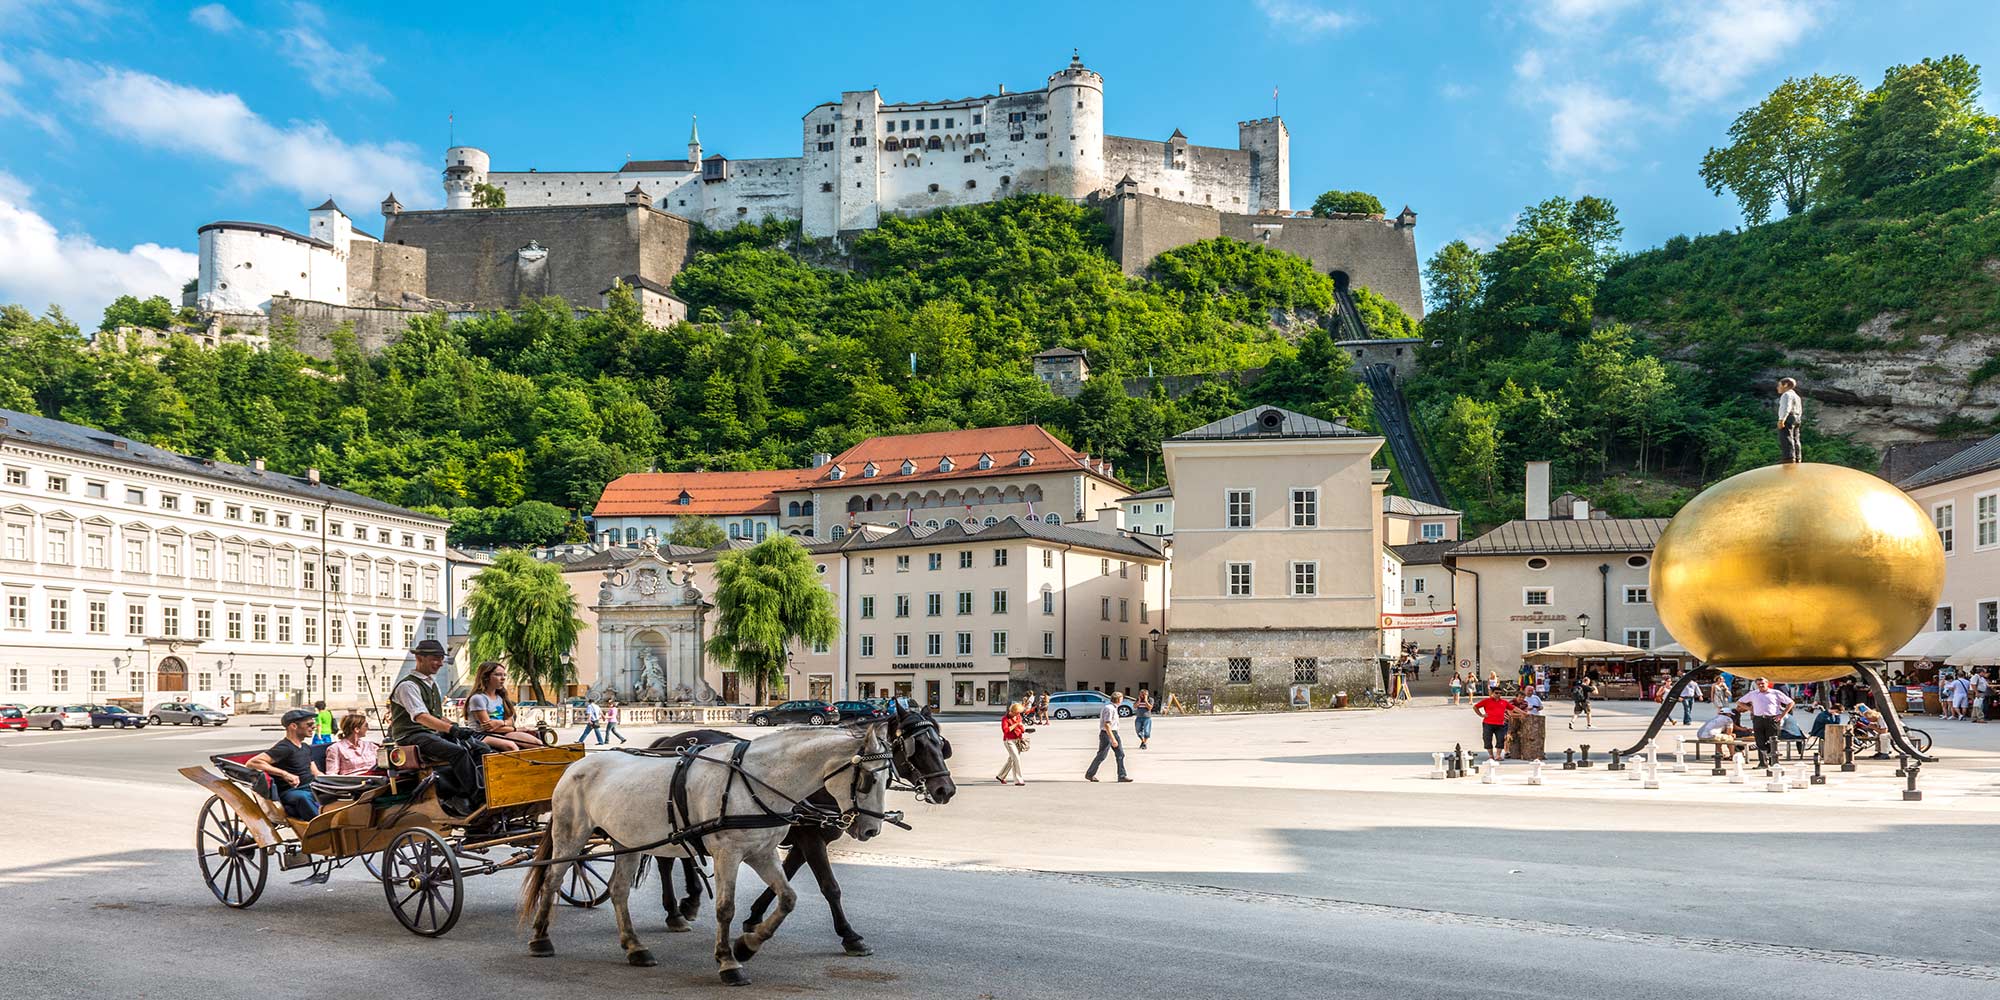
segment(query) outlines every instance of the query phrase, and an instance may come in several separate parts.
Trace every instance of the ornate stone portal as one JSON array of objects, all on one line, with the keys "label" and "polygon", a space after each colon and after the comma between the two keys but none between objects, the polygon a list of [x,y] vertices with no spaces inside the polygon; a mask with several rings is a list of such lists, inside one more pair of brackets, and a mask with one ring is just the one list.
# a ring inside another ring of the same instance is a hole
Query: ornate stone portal
[{"label": "ornate stone portal", "polygon": [[600,688],[624,700],[714,704],[720,700],[704,675],[705,615],[710,606],[701,590],[693,585],[694,569],[690,563],[670,563],[662,557],[654,540],[648,539],[640,544],[638,557],[626,565],[606,571],[593,610],[598,616]]}]

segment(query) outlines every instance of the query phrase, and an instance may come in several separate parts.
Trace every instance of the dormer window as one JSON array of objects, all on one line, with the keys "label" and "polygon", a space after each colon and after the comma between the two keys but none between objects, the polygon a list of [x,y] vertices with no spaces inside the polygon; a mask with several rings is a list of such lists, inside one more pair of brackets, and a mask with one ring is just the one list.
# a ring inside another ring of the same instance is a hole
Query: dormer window
[{"label": "dormer window", "polygon": [[991,469],[994,464],[992,457],[988,454],[983,454],[978,458],[977,467],[982,470]]},{"label": "dormer window", "polygon": [[675,501],[675,504],[685,506],[691,504],[692,498],[688,491],[683,490],[678,495]]},{"label": "dormer window", "polygon": [[862,474],[864,478],[872,478],[876,476],[879,471],[877,466],[871,461],[865,465]]},{"label": "dormer window", "polygon": [[947,456],[940,459],[938,467],[938,471],[943,472],[949,472],[954,471],[955,466],[950,458]]},{"label": "dormer window", "polygon": [[830,469],[829,478],[833,480],[839,480],[844,478],[844,468],[837,465]]},{"label": "dormer window", "polygon": [[1030,452],[1023,450],[1019,455],[1017,459],[1017,465],[1023,467],[1033,465],[1034,459]]},{"label": "dormer window", "polygon": [[915,464],[911,461],[907,459],[901,464],[900,471],[900,475],[910,475],[915,473]]}]

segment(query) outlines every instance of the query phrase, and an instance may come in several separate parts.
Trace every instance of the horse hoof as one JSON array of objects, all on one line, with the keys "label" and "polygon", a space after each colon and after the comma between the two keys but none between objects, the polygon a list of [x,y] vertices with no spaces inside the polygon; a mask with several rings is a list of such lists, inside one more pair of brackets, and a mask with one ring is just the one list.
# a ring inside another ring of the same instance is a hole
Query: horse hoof
[{"label": "horse hoof", "polygon": [[719,976],[725,985],[734,987],[748,985],[750,980],[746,973],[740,968],[722,969]]},{"label": "horse hoof", "polygon": [[755,949],[749,946],[744,939],[738,937],[732,948],[733,957],[740,962],[747,962],[755,956]]},{"label": "horse hoof", "polygon": [[532,940],[529,945],[530,955],[534,957],[552,957],[555,953],[551,940],[544,938]]},{"label": "horse hoof", "polygon": [[871,957],[874,952],[859,939],[843,942],[845,952],[848,956],[857,957]]},{"label": "horse hoof", "polygon": [[652,967],[658,964],[653,954],[647,949],[642,948],[627,953],[628,964],[640,967]]},{"label": "horse hoof", "polygon": [[700,913],[700,900],[684,901],[679,908],[681,916],[687,920],[694,920]]},{"label": "horse hoof", "polygon": [[691,932],[692,927],[686,920],[670,919],[666,926],[666,930],[671,933],[684,933]]}]

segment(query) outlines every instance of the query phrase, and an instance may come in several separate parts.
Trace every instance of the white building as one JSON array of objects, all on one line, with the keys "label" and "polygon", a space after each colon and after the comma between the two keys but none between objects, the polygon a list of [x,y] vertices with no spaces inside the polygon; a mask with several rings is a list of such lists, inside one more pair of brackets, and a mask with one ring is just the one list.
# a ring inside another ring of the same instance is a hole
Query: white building
[{"label": "white building", "polygon": [[1970,629],[2000,632],[2000,435],[1996,435],[1910,475],[1897,484],[1931,515],[1946,555],[1946,584],[1930,627],[1937,630]]},{"label": "white building", "polygon": [[1173,500],[1172,485],[1164,485],[1125,497],[1121,502],[1126,507],[1125,526],[1130,533],[1167,537],[1173,534]]},{"label": "white building", "polygon": [[0,631],[0,699],[24,705],[118,701],[143,707],[180,698],[230,700],[230,707],[311,702],[322,697],[333,707],[362,706],[382,697],[416,639],[445,639],[441,621],[447,523],[321,483],[316,469],[303,477],[176,454],[95,429],[0,409],[0,587],[6,608]]},{"label": "white building", "polygon": [[355,228],[346,214],[330,199],[309,213],[309,231],[306,235],[262,223],[227,221],[209,223],[198,230],[199,254],[196,307],[208,313],[249,314],[267,313],[274,295],[337,304],[347,304],[349,259],[354,242],[379,243],[376,237]]},{"label": "white building", "polygon": [[1279,117],[1238,122],[1237,148],[1193,146],[1179,130],[1160,141],[1106,135],[1103,78],[1075,58],[1039,89],[956,99],[889,103],[874,89],[848,92],[807,112],[801,123],[801,156],[734,160],[704,151],[697,128],[691,131],[685,159],[630,160],[615,171],[492,171],[488,152],[468,145],[448,149],[444,184],[448,209],[471,209],[475,187],[486,183],[503,191],[508,207],[617,203],[636,184],[660,209],[719,229],[770,218],[801,219],[806,235],[820,237],[876,227],[884,214],[911,213],[1035,192],[1079,200],[1117,188],[1248,216],[1289,207],[1289,132]]}]

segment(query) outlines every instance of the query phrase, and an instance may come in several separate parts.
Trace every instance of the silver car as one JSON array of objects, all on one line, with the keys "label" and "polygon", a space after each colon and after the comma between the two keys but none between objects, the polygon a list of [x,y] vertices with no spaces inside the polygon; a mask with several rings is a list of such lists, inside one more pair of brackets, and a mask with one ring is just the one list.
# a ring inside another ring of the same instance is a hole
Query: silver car
[{"label": "silver car", "polygon": [[197,703],[169,702],[154,706],[149,714],[149,723],[156,726],[164,723],[220,726],[226,724],[230,717],[225,713]]},{"label": "silver car", "polygon": [[26,714],[27,724],[31,727],[53,730],[61,730],[67,727],[87,729],[92,725],[89,707],[80,705],[68,706],[40,706],[30,709]]}]

